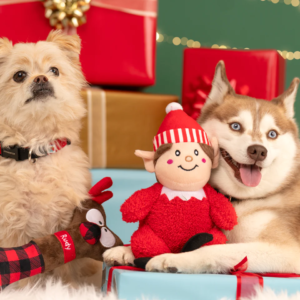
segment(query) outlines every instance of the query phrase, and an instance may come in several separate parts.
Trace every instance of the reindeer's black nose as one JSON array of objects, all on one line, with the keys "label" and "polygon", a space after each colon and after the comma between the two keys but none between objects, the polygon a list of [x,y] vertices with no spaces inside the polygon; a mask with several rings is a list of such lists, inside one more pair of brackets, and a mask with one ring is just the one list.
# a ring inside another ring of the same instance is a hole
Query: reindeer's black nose
[{"label": "reindeer's black nose", "polygon": [[253,146],[249,146],[247,150],[247,153],[250,158],[256,161],[262,161],[266,159],[268,150],[263,146],[261,145],[251,145]]}]

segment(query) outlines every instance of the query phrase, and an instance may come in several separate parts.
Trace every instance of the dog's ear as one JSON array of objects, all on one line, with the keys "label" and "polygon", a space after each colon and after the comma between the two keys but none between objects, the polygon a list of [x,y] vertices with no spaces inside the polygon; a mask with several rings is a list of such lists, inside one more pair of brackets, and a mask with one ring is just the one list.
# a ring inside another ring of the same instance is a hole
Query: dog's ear
[{"label": "dog's ear", "polygon": [[0,64],[2,64],[5,60],[5,59],[9,53],[10,53],[13,48],[12,42],[10,41],[6,38],[0,38]]},{"label": "dog's ear", "polygon": [[223,61],[219,61],[216,67],[214,78],[212,84],[212,88],[208,97],[206,101],[206,103],[210,104],[214,103],[221,104],[224,98],[227,94],[233,94],[235,93],[227,78],[225,67],[225,65]]},{"label": "dog's ear", "polygon": [[70,58],[74,58],[79,59],[80,49],[81,51],[81,40],[79,36],[75,34],[76,35],[68,35],[64,34],[61,30],[54,30],[52,31],[51,31],[47,38],[47,42],[52,42],[56,44],[60,47],[60,49],[66,52]]},{"label": "dog's ear", "polygon": [[272,100],[272,104],[273,103],[283,108],[287,117],[292,119],[294,116],[294,105],[299,84],[300,81],[299,78],[294,78],[288,89],[282,94],[278,97]]}]

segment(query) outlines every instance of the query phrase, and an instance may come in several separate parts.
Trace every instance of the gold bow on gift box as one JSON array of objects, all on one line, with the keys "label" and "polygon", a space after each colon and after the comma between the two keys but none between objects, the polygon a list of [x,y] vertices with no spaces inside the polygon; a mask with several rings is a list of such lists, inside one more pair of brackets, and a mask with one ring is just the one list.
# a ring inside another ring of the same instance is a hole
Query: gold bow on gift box
[{"label": "gold bow on gift box", "polygon": [[59,29],[71,27],[77,27],[85,23],[86,23],[86,19],[85,12],[89,10],[91,0],[44,0],[44,5],[46,9],[46,18],[49,18],[51,26],[55,27]]}]

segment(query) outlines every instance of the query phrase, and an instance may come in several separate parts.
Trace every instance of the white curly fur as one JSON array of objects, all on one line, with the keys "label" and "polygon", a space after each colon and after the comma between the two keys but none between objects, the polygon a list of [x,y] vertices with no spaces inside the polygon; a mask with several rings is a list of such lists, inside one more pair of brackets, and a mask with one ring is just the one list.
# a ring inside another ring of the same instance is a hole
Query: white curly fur
[{"label": "white curly fur", "polygon": [[39,285],[31,286],[27,285],[27,286],[21,289],[14,289],[9,287],[0,292],[0,300],[14,300],[18,299],[27,300],[66,300],[116,300],[117,298],[114,294],[110,293],[109,295],[103,295],[101,291],[92,286],[88,285],[81,286],[79,289],[74,288],[68,285],[64,285],[61,281],[48,280],[44,286]]},{"label": "white curly fur", "polygon": [[[14,300],[18,299],[27,300],[99,300],[119,300],[115,294],[111,293],[107,295],[103,294],[100,290],[90,285],[82,285],[78,289],[71,286],[63,284],[61,281],[56,281],[50,278],[43,286],[39,282],[33,286],[28,285],[21,289],[13,289],[11,286],[0,292],[0,300]],[[289,297],[287,291],[282,291],[281,293],[277,294],[269,288],[262,289],[258,286],[255,296],[248,298],[242,298],[242,300],[300,300],[300,291],[290,296]],[[236,299],[223,298],[219,300],[234,300]],[[142,296],[138,300],[149,300]],[[156,297],[155,300],[163,300]]]}]

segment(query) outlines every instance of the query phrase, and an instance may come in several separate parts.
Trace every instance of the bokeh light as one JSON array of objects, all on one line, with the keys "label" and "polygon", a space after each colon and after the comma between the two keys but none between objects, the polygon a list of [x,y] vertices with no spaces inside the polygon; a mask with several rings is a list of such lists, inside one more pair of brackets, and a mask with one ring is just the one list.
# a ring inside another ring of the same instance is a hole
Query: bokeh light
[{"label": "bokeh light", "polygon": [[174,37],[173,40],[173,44],[177,46],[181,44],[181,39],[178,37]]}]

